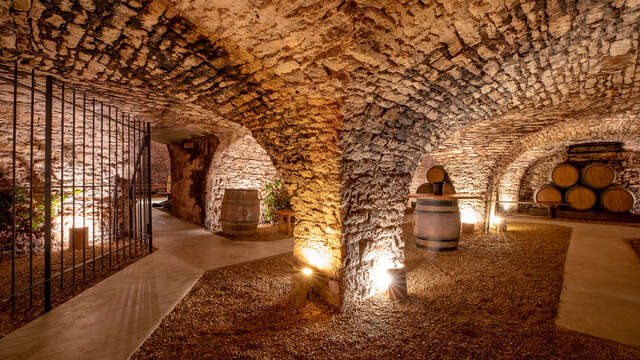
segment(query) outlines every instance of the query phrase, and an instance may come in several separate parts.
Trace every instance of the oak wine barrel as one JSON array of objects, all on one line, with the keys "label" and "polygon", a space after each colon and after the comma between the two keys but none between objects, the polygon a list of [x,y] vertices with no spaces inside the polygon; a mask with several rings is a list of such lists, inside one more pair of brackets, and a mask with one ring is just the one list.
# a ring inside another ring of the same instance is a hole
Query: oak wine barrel
[{"label": "oak wine barrel", "polygon": [[570,164],[565,163],[561,163],[556,166],[553,170],[551,176],[551,181],[557,186],[561,188],[568,188],[574,185],[579,181],[580,177],[580,173],[576,167]]},{"label": "oak wine barrel", "polygon": [[597,200],[597,196],[595,192],[589,187],[580,185],[576,185],[568,189],[565,194],[565,200],[569,205],[569,207],[575,210],[581,211],[585,211],[591,209],[595,205]]},{"label": "oak wine barrel", "polygon": [[457,249],[461,225],[459,207],[456,199],[425,199],[419,198],[414,213],[415,217],[414,232],[417,248],[426,249],[439,252],[442,251],[453,251]]},{"label": "oak wine barrel", "polygon": [[622,213],[630,211],[633,208],[635,201],[633,194],[620,185],[614,185],[608,187],[600,193],[600,203],[603,208],[608,211],[616,213]]},{"label": "oak wine barrel", "polygon": [[538,203],[542,203],[542,206],[545,206],[544,202],[563,202],[562,192],[553,185],[544,185],[539,189],[538,189],[534,195],[534,200]]},{"label": "oak wine barrel", "polygon": [[427,172],[427,180],[431,183],[440,183],[444,181],[446,176],[444,169],[442,166],[432,166]]},{"label": "oak wine barrel", "polygon": [[433,184],[429,183],[425,183],[423,184],[422,184],[417,188],[416,193],[421,194],[432,194],[433,192]]},{"label": "oak wine barrel", "polygon": [[223,233],[231,235],[250,235],[256,233],[260,214],[260,204],[257,190],[239,189],[226,189],[224,195],[221,210],[221,220]]},{"label": "oak wine barrel", "polygon": [[[433,185],[435,184],[429,183],[424,183],[417,188],[416,193],[419,194],[433,194],[434,192]],[[447,195],[456,193],[454,187],[451,183],[447,182],[446,181],[443,185],[443,194]]]},{"label": "oak wine barrel", "polygon": [[606,187],[610,185],[615,181],[616,175],[614,170],[609,166],[605,164],[599,163],[593,163],[589,165],[582,169],[582,182],[586,185],[592,188],[597,189],[601,189]]}]

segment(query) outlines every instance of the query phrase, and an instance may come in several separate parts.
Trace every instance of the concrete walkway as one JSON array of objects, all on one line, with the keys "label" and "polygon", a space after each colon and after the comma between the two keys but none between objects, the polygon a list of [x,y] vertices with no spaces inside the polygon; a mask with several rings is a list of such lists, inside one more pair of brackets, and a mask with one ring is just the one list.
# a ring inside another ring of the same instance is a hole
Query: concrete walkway
[{"label": "concrete walkway", "polygon": [[613,225],[583,223],[526,217],[510,217],[508,221],[536,222],[571,227],[572,233],[565,264],[563,285],[556,324],[563,328],[622,343],[640,347],[640,260],[626,239],[640,238],[640,227],[633,227]]},{"label": "concrete walkway", "polygon": [[111,359],[127,359],[145,340],[207,270],[262,258],[292,251],[293,239],[265,242],[236,242],[215,235],[195,225],[177,219],[163,212],[154,209],[154,245],[158,250],[94,286],[46,314],[31,322],[0,340],[0,359]]}]

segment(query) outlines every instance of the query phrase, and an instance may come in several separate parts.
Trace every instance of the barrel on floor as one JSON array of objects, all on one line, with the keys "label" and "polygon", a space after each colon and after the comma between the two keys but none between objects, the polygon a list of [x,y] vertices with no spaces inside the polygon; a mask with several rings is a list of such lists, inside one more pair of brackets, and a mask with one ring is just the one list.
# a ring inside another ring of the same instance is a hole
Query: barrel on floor
[{"label": "barrel on floor", "polygon": [[256,233],[260,214],[258,191],[247,189],[226,189],[224,195],[221,210],[221,219],[222,229],[225,234],[236,235],[250,235]]},{"label": "barrel on floor", "polygon": [[456,199],[433,199],[419,198],[417,202],[416,208],[414,212],[415,218],[414,233],[417,247],[434,251],[452,251],[457,250],[461,225],[458,204]]}]

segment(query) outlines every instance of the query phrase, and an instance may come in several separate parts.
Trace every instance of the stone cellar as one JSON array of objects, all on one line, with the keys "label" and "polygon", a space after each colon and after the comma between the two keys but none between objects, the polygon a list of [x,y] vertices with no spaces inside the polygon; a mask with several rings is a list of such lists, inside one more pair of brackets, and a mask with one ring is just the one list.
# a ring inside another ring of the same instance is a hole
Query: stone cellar
[{"label": "stone cellar", "polygon": [[[640,1],[636,0],[215,0],[10,0],[0,2],[0,281],[0,358],[393,358],[543,358],[632,359],[640,356]],[[85,337],[74,331],[58,333],[39,316],[44,312],[59,329],[87,320]],[[27,339],[58,339],[36,350]]]}]

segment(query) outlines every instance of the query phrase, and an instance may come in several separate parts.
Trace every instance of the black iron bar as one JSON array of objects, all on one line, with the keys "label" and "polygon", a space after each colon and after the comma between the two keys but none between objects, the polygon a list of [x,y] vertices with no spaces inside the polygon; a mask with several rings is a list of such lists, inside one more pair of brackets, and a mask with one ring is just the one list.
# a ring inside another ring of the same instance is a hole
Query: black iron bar
[{"label": "black iron bar", "polygon": [[[112,216],[112,211],[111,213],[112,205],[112,197],[111,193],[112,189],[111,187],[112,183],[111,174],[111,104],[108,107],[108,129],[109,127],[108,136],[108,172],[108,188],[109,196],[108,205],[109,213],[108,217],[109,235],[109,254],[112,250],[112,235],[113,231]],[[109,256],[109,270],[111,273],[112,267],[112,258],[113,257]]]},{"label": "black iron bar", "polygon": [[11,193],[12,215],[12,223],[11,227],[12,231],[11,271],[11,290],[12,298],[11,305],[12,313],[15,312],[15,268],[16,246],[16,188],[15,190],[16,182],[16,155],[17,133],[17,95],[18,87],[17,89],[18,77],[18,61],[16,60],[14,64],[14,75],[13,98],[13,117],[12,140],[12,189]]},{"label": "black iron bar", "polygon": [[33,307],[33,168],[34,164],[33,157],[33,147],[34,143],[33,139],[34,135],[34,108],[35,100],[34,96],[35,92],[35,69],[32,69],[31,76],[31,84],[30,123],[30,166],[29,187],[30,185],[29,194],[30,194],[29,201],[29,279],[29,308]]},{"label": "black iron bar", "polygon": [[[85,209],[86,201],[86,146],[86,91],[83,94],[83,105],[82,146],[83,146],[82,153],[82,187],[83,191],[82,202],[82,222],[83,232],[86,225],[86,207]],[[82,261],[84,265],[86,262],[86,243],[83,238],[82,245]],[[82,267],[83,275],[83,283],[86,282],[86,265]]]},{"label": "black iron bar", "polygon": [[[122,130],[122,139],[121,137],[122,145],[122,153],[121,157],[122,161],[121,165],[122,175],[121,174],[122,180],[122,239],[122,245],[126,244],[125,235],[125,209],[126,203],[125,205],[126,200],[125,189],[126,182],[125,173],[125,145],[124,147],[125,139],[125,129],[123,125]],[[126,259],[126,250],[123,246],[123,261],[127,260]],[[123,124],[125,118],[124,113],[121,113]]]},{"label": "black iron bar", "polygon": [[75,139],[76,135],[75,131],[76,115],[76,91],[74,87],[72,94],[73,98],[72,103],[72,187],[72,229],[73,236],[70,236],[69,241],[72,254],[72,285],[75,286],[76,276],[75,268],[76,264],[75,255],[75,236],[77,236],[77,233],[75,233],[75,219],[76,215],[75,202],[76,185],[75,178],[75,148],[76,144]]},{"label": "black iron bar", "polygon": [[[144,135],[144,130],[140,122],[140,128],[137,130],[139,135],[139,144],[136,150],[138,151],[134,166],[134,177],[139,173],[137,172],[142,172],[144,159],[145,150]],[[140,178],[143,178],[145,174],[141,174]]]},{"label": "black iron bar", "polygon": [[139,118],[136,127],[138,138],[138,158],[135,165],[136,172],[136,176],[138,180],[138,184],[136,189],[136,193],[138,196],[139,205],[138,203],[138,236],[141,248],[141,252],[146,251],[145,242],[146,241],[143,235],[143,215],[142,202],[143,198],[139,191],[141,188],[143,176],[142,165],[142,159],[141,157],[144,153],[144,144],[142,136],[141,125],[141,121]]},{"label": "black iron bar", "polygon": [[[60,131],[60,204],[60,271],[64,271],[64,187],[63,189],[64,183],[64,113],[65,107],[64,100],[65,84],[61,82],[61,94],[62,102],[61,100]],[[60,276],[59,282],[61,293],[63,288],[63,283],[64,277]]]},{"label": "black iron bar", "polygon": [[51,275],[51,188],[51,178],[52,172],[51,159],[52,141],[53,93],[53,77],[47,75],[46,82],[45,129],[45,167],[44,171],[45,175],[44,210],[45,223],[44,226],[45,249],[44,270],[44,291],[45,311],[51,311],[51,283],[50,279]]},{"label": "black iron bar", "polygon": [[149,239],[149,254],[153,251],[152,226],[152,222],[151,189],[151,148],[150,150],[151,142],[151,131],[150,124],[148,121],[146,124],[147,134],[146,138],[147,150],[147,196],[148,202],[147,206],[148,214],[148,220],[147,231]]},{"label": "black iron bar", "polygon": [[[118,202],[121,200],[119,198],[118,173],[118,124],[116,121],[115,126],[114,134],[115,144],[115,178],[114,199],[115,197],[114,206],[114,223],[116,255],[116,266],[119,267],[119,236],[118,232],[119,228],[119,223],[118,212],[119,206]],[[118,109],[116,106],[115,111],[115,118],[118,119]]]},{"label": "black iron bar", "polygon": [[91,219],[92,227],[92,259],[94,260],[92,263],[92,271],[94,279],[95,277],[95,151],[96,153],[95,144],[95,98],[92,97],[92,155],[92,165],[91,169],[92,179],[92,191],[91,189],[92,199],[91,205],[92,215]]},{"label": "black iron bar", "polygon": [[100,103],[100,162],[100,233],[101,241],[100,239],[101,249],[101,272],[104,272],[104,217],[103,207],[104,189],[104,171],[103,167],[104,165],[103,142],[104,133],[103,124],[103,100]]},{"label": "black iron bar", "polygon": [[140,183],[140,234],[142,241],[141,245],[145,246],[145,251],[148,250],[146,232],[146,212],[144,207],[145,203],[144,191],[144,182],[146,177],[146,173],[144,171],[144,161],[146,152],[145,149],[145,142],[142,118],[139,121],[140,147],[140,164],[139,162],[140,177],[139,175]]},{"label": "black iron bar", "polygon": [[[133,216],[133,196],[132,192],[133,190],[132,186],[133,182],[131,176],[131,160],[132,154],[131,131],[131,127],[129,127],[127,131],[128,142],[127,150],[128,148],[128,162],[127,166],[128,174],[128,182],[129,180],[128,189],[128,193],[129,205],[128,212],[129,220],[128,224],[129,248],[129,258],[133,257],[132,256],[132,248]],[[127,114],[127,122],[130,126],[131,121],[130,114]]]},{"label": "black iron bar", "polygon": [[[137,231],[138,230],[137,223],[138,219],[137,212],[137,182],[135,174],[135,164],[132,164],[133,168],[133,173],[131,177],[132,185],[131,183],[132,193],[132,199],[133,207],[132,216],[133,230],[133,234],[132,234],[135,246],[135,256],[138,257],[138,245],[137,238],[138,240]],[[136,132],[135,125],[132,129],[133,134],[132,145],[132,152],[136,150]],[[134,114],[133,123],[134,126],[136,123],[136,118]]]}]

